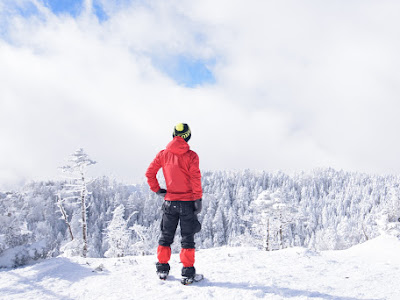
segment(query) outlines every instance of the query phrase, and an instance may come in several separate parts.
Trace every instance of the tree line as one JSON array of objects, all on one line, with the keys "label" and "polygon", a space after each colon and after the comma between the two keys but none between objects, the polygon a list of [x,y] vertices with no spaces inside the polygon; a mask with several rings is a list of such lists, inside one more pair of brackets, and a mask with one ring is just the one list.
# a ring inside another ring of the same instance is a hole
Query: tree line
[{"label": "tree line", "polygon": [[[282,172],[240,171],[202,171],[203,197],[203,210],[199,217],[203,230],[195,236],[196,248],[206,248],[224,246],[254,246],[268,251],[297,246],[314,248],[319,250],[344,249],[372,238],[384,232],[400,235],[399,224],[400,213],[399,176],[383,176],[341,171],[328,168],[288,175]],[[32,182],[17,191],[0,193],[0,267],[13,267],[25,264],[31,260],[56,256],[61,254],[95,257],[112,257],[154,254],[158,242],[162,199],[150,190],[145,182],[133,185],[124,184],[108,177],[104,177],[88,180],[85,175],[85,169],[95,162],[78,149],[64,169],[69,174],[65,180]],[[171,250],[179,251],[179,232]]]}]

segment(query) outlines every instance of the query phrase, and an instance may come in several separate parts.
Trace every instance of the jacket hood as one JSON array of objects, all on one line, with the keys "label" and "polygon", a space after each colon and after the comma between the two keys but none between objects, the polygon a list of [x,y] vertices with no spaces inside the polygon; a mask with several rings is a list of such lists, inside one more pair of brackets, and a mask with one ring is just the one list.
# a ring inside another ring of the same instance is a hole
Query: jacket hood
[{"label": "jacket hood", "polygon": [[179,136],[175,136],[172,141],[167,145],[166,149],[174,154],[180,155],[185,153],[190,150],[190,148],[188,144],[182,137]]}]

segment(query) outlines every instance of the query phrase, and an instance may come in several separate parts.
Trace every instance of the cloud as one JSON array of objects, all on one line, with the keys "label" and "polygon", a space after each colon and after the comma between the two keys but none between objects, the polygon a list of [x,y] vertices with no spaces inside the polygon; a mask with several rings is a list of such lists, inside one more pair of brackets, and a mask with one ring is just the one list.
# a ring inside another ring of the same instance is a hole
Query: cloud
[{"label": "cloud", "polygon": [[[50,178],[55,176],[64,158],[81,146],[97,161],[95,174],[113,174],[130,182],[141,180],[149,162],[170,140],[173,126],[179,122],[188,122],[193,132],[191,147],[199,153],[202,169],[231,169],[302,170],[324,166],[372,172],[398,172],[400,143],[396,139],[399,122],[399,57],[400,43],[397,38],[400,25],[395,12],[399,5],[394,1],[362,1],[326,3],[322,5],[317,1],[270,1],[261,3],[257,1],[117,1],[114,6],[108,1],[82,1],[86,8],[77,13],[59,13],[44,2],[23,0],[16,2],[3,2],[0,6],[1,31],[0,46],[0,138],[2,145],[0,152],[0,181],[14,182],[22,178]],[[30,7],[30,13],[23,13],[15,7]],[[104,13],[102,18],[96,9]]]},{"label": "cloud", "polygon": [[[355,1],[350,4],[342,2],[322,6],[315,1],[298,2],[294,1],[270,2],[258,5],[251,1],[222,13],[223,5],[216,7],[209,16],[204,11],[210,11],[212,3],[204,0],[196,9],[188,10],[196,20],[204,20],[212,28],[222,28],[220,32],[216,30],[210,30],[215,49],[223,50],[223,56],[227,62],[216,75],[218,82],[233,94],[242,96],[237,101],[246,109],[258,111],[262,108],[273,108],[291,114],[289,127],[294,127],[300,136],[307,137],[325,153],[325,159],[334,166],[376,172],[394,172],[399,166],[394,154],[386,156],[391,150],[399,149],[399,144],[390,138],[398,127],[398,119],[392,114],[400,108],[393,100],[398,96],[397,80],[399,60],[395,53],[399,50],[398,40],[394,38],[398,33],[398,22],[393,13],[399,5],[391,0],[378,4]],[[294,165],[299,164],[295,156],[287,156],[289,162]],[[306,156],[297,159],[307,160]],[[315,153],[310,149],[311,156]]]}]

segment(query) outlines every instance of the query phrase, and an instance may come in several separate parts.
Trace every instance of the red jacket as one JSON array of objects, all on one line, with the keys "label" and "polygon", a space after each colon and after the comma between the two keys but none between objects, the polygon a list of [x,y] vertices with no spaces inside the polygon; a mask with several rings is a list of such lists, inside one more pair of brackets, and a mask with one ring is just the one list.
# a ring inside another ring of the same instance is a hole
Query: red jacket
[{"label": "red jacket", "polygon": [[202,198],[201,175],[199,168],[199,156],[193,151],[191,151],[189,146],[185,140],[181,137],[177,136],[167,145],[166,149],[159,152],[146,171],[146,175],[148,183],[152,191],[157,192],[160,188],[156,175],[161,167],[162,167],[166,185],[167,193],[164,200],[175,201],[193,201]]}]

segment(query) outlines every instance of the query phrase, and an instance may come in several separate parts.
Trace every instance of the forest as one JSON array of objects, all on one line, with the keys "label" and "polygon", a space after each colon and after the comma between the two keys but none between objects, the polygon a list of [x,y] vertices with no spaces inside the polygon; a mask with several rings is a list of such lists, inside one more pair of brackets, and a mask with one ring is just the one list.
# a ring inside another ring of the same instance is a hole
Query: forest
[{"label": "forest", "polygon": [[[198,249],[225,246],[250,246],[269,251],[295,246],[308,247],[318,250],[345,249],[386,232],[400,236],[400,213],[399,176],[389,175],[383,176],[341,171],[327,168],[304,172],[298,172],[290,175],[279,171],[273,172],[245,170],[241,171],[202,171],[203,199],[203,212],[198,216],[203,228],[194,238]],[[133,185],[128,185],[108,177],[102,177],[89,180],[82,177],[82,167],[77,175],[64,180],[32,182],[16,191],[0,191],[0,267],[17,267],[38,259],[42,259],[61,255],[76,255],[92,257],[118,257],[130,255],[147,255],[155,253],[160,232],[161,206],[164,200],[151,191],[146,182]],[[176,253],[180,248],[179,228],[172,249]],[[157,175],[162,183],[161,172]]]}]

